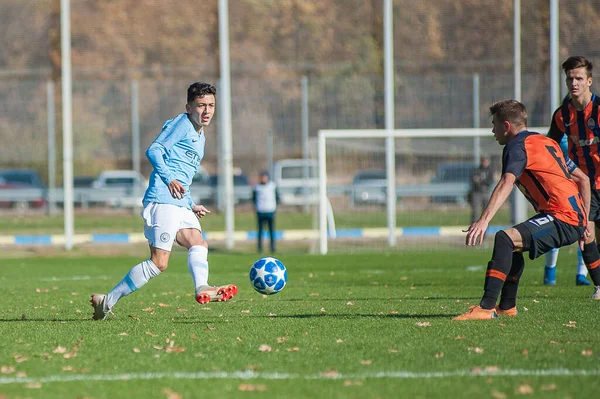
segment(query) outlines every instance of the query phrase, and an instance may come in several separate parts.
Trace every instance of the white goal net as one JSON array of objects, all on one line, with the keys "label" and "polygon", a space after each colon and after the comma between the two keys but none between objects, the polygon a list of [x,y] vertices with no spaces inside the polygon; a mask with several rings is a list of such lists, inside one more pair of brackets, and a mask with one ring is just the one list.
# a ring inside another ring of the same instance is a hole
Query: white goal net
[{"label": "white goal net", "polygon": [[[472,171],[477,166],[482,155],[489,156],[494,174],[494,187],[501,173],[501,156],[503,147],[496,142],[490,128],[480,129],[458,129],[355,130],[321,130],[318,137],[317,156],[319,164],[319,201],[313,208],[316,233],[312,248],[315,253],[341,252],[388,251],[464,246],[464,229],[471,224],[471,207],[469,201]],[[515,219],[524,219],[530,208],[519,193],[506,203],[491,223],[491,230],[506,227]],[[547,132],[546,128],[531,128],[532,131]],[[388,190],[396,195],[387,196]]]}]

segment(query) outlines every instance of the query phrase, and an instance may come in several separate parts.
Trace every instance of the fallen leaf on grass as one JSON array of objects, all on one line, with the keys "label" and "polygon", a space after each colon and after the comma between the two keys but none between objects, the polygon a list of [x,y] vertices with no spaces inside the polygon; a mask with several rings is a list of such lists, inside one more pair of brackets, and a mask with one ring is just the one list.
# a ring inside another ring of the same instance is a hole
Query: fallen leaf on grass
[{"label": "fallen leaf on grass", "polygon": [[40,389],[42,386],[42,384],[38,382],[33,382],[26,384],[26,386],[24,387],[31,389]]},{"label": "fallen leaf on grass", "polygon": [[436,357],[434,358],[442,358],[444,357],[444,353],[442,352],[438,353],[437,352],[434,356]]},{"label": "fallen leaf on grass", "polygon": [[540,390],[545,391],[552,391],[557,389],[557,385],[553,383],[552,384],[544,385],[543,384],[540,388]]},{"label": "fallen leaf on grass", "polygon": [[12,366],[0,366],[0,373],[5,374],[9,374],[14,372],[15,370],[16,369]]},{"label": "fallen leaf on grass", "polygon": [[164,388],[162,391],[163,394],[166,395],[167,399],[182,399],[183,397],[182,395],[168,388]]},{"label": "fallen leaf on grass", "polygon": [[134,320],[139,321],[140,319],[139,317],[131,315],[128,315],[128,317]]},{"label": "fallen leaf on grass", "polygon": [[313,297],[319,296],[321,294],[317,293],[310,293],[309,295]]},{"label": "fallen leaf on grass", "polygon": [[142,352],[141,351],[139,348],[135,347],[133,348],[133,352],[138,353]]},{"label": "fallen leaf on grass", "polygon": [[282,343],[288,340],[288,337],[278,337],[277,340],[278,343]]},{"label": "fallen leaf on grass", "polygon": [[28,360],[28,358],[23,355],[19,354],[15,354],[17,355],[13,355],[13,357],[16,363],[20,363],[24,362]]},{"label": "fallen leaf on grass", "polygon": [[288,352],[299,351],[299,347],[294,347],[290,348],[287,348],[287,350]]},{"label": "fallen leaf on grass", "polygon": [[482,354],[484,351],[484,350],[478,347],[472,348],[473,347],[469,347],[466,349],[470,352],[474,352],[478,354]]},{"label": "fallen leaf on grass", "polygon": [[165,352],[168,353],[181,353],[186,351],[186,347],[170,346],[166,348],[165,347]]},{"label": "fallen leaf on grass", "polygon": [[373,361],[371,360],[361,360],[360,364],[361,363],[363,365],[371,365]]},{"label": "fallen leaf on grass", "polygon": [[528,351],[526,348],[522,350],[521,353],[523,355],[528,355]]},{"label": "fallen leaf on grass", "polygon": [[324,307],[323,306],[320,310],[320,312],[325,312],[326,311]]},{"label": "fallen leaf on grass", "polygon": [[397,353],[400,351],[396,349],[389,349],[387,353],[389,354],[393,353]]},{"label": "fallen leaf on grass", "polygon": [[345,342],[341,339],[338,339],[337,338],[336,343],[342,343]]},{"label": "fallen leaf on grass", "polygon": [[260,384],[256,385],[252,384],[243,383],[238,386],[238,390],[240,391],[244,391],[248,392],[255,391],[263,392],[267,390],[267,386]]},{"label": "fallen leaf on grass", "polygon": [[590,349],[586,349],[588,350],[583,350],[581,353],[582,356],[591,356],[592,354],[592,350]]},{"label": "fallen leaf on grass", "polygon": [[355,305],[354,304],[353,302],[349,301],[346,303],[346,305],[351,306]]},{"label": "fallen leaf on grass", "polygon": [[272,349],[269,345],[263,344],[262,343],[259,347],[259,351],[264,352],[271,352],[272,350]]},{"label": "fallen leaf on grass", "polygon": [[522,385],[520,385],[517,391],[518,394],[522,394],[523,395],[527,394],[531,394],[534,392],[531,386],[524,384]]},{"label": "fallen leaf on grass", "polygon": [[242,310],[241,313],[250,313],[250,310],[248,309],[244,310]]},{"label": "fallen leaf on grass", "polygon": [[323,371],[322,376],[325,377],[330,378],[334,378],[339,377],[339,372],[335,370],[328,370],[324,372]]},{"label": "fallen leaf on grass", "polygon": [[416,326],[422,327],[426,327],[431,326],[431,323],[429,322],[415,322]]},{"label": "fallen leaf on grass", "polygon": [[277,315],[278,314],[270,313],[269,312],[268,317],[276,317]]},{"label": "fallen leaf on grass", "polygon": [[148,307],[141,310],[144,311],[148,311],[146,312],[150,311],[148,312],[154,311],[154,308],[152,307]]},{"label": "fallen leaf on grass", "polygon": [[49,292],[49,289],[41,288],[36,288],[36,293],[43,293],[41,292],[45,293]]},{"label": "fallen leaf on grass", "polygon": [[62,356],[66,359],[69,359],[77,356],[77,353],[75,352],[69,352],[67,353],[66,353]]},{"label": "fallen leaf on grass", "polygon": [[507,395],[501,392],[493,390],[492,393],[493,398],[498,399],[505,399]]},{"label": "fallen leaf on grass", "polygon": [[144,333],[152,337],[156,337],[158,335],[156,334],[155,334],[149,331],[147,331]]},{"label": "fallen leaf on grass", "polygon": [[64,353],[68,350],[67,349],[66,347],[58,346],[53,351],[53,353],[58,354]]},{"label": "fallen leaf on grass", "polygon": [[457,336],[453,339],[458,340],[466,339],[465,338],[465,336]]},{"label": "fallen leaf on grass", "polygon": [[159,303],[159,306],[162,307],[170,307],[170,305],[168,304],[163,303]]},{"label": "fallen leaf on grass", "polygon": [[125,332],[122,332],[118,335],[121,336],[128,336],[129,334]]}]

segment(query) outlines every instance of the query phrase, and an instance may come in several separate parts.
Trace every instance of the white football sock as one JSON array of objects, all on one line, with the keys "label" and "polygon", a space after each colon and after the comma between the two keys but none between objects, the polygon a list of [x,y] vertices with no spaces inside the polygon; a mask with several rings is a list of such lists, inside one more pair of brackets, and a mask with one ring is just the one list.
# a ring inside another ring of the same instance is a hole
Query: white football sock
[{"label": "white football sock", "polygon": [[577,274],[580,275],[587,276],[588,272],[588,271],[583,259],[581,250],[579,248],[578,253],[578,267]]},{"label": "white football sock", "polygon": [[158,276],[161,272],[150,258],[133,267],[125,276],[107,295],[107,303],[109,310],[119,301],[121,297],[126,296],[130,294],[143,286],[152,278]]},{"label": "white football sock", "polygon": [[208,285],[208,278],[209,268],[207,259],[208,253],[208,248],[200,245],[191,246],[188,252],[188,268],[193,277],[195,289],[201,286]]},{"label": "white football sock", "polygon": [[545,267],[548,268],[552,268],[556,267],[558,257],[559,253],[559,249],[557,248],[553,248],[553,249],[546,253],[545,256]]}]

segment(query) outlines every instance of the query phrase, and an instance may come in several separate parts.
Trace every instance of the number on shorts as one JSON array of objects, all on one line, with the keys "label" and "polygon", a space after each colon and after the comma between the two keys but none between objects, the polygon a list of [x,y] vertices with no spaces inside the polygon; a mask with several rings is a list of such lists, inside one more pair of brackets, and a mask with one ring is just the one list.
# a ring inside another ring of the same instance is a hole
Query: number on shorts
[{"label": "number on shorts", "polygon": [[554,219],[552,216],[548,215],[544,216],[543,216],[533,219],[532,218],[529,222],[538,226],[541,226],[550,222],[554,220]]}]

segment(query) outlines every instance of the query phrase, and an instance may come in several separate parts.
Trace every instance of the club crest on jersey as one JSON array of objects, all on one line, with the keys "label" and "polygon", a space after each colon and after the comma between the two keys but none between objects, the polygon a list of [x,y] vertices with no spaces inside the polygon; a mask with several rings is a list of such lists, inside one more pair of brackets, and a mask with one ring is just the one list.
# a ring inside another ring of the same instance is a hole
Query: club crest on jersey
[{"label": "club crest on jersey", "polygon": [[597,127],[595,126],[597,125],[595,120],[593,118],[589,118],[587,121],[587,127],[591,130],[592,130]]}]

